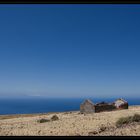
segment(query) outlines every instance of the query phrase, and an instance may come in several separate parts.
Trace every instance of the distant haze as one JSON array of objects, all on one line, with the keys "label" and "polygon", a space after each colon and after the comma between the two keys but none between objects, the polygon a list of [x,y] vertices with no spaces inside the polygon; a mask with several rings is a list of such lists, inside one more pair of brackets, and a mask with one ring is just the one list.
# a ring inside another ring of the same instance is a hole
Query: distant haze
[{"label": "distant haze", "polygon": [[108,97],[131,97],[136,98],[140,96],[140,5],[131,4],[127,5],[123,4],[121,5],[117,4],[113,5],[93,4],[89,5],[85,4],[80,5],[76,4],[68,5],[62,4],[54,5],[56,4],[37,5],[39,4],[31,5],[20,5],[16,4],[8,5],[0,5],[0,97],[46,97],[59,98],[63,97],[67,98],[76,97],[74,98],[83,97],[95,97],[99,98]]}]

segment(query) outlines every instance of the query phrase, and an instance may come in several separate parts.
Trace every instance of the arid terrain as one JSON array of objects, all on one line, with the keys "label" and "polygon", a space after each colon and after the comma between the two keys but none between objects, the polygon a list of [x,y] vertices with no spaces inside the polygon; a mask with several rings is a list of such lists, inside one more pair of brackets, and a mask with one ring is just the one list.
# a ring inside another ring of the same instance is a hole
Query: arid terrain
[{"label": "arid terrain", "polygon": [[[129,109],[123,110],[114,111],[97,113],[89,114],[82,114],[81,115],[79,111],[66,112],[54,113],[38,114],[20,115],[0,115],[0,136],[97,136],[101,136],[105,135],[110,136],[140,136],[140,123],[138,122],[133,123],[117,128],[116,126],[116,122],[120,117],[124,117],[134,115],[135,113],[140,114],[140,106],[130,106]],[[52,121],[51,118],[54,114],[58,116],[58,120]],[[51,120],[46,122],[40,123],[39,121],[40,119],[44,119]]]}]

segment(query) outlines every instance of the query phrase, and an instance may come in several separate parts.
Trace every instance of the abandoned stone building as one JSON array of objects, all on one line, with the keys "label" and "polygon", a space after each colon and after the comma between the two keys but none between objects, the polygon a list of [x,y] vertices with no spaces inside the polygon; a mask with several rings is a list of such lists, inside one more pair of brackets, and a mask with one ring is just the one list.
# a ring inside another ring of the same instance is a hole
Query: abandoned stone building
[{"label": "abandoned stone building", "polygon": [[103,102],[98,103],[94,104],[93,102],[89,100],[85,100],[80,106],[80,112],[83,113],[95,113],[105,111],[109,111],[121,109],[128,109],[128,102],[122,99],[117,99],[116,101],[111,103]]},{"label": "abandoned stone building", "polygon": [[80,112],[83,113],[94,113],[95,111],[95,106],[93,102],[89,100],[85,100],[80,106]]}]

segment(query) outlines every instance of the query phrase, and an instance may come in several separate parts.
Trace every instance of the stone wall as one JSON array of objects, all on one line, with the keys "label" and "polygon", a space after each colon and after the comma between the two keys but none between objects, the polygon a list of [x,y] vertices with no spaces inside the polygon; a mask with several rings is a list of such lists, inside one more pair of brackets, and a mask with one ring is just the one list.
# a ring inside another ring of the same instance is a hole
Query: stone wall
[{"label": "stone wall", "polygon": [[95,105],[95,112],[109,111],[116,110],[116,106],[115,108],[114,104],[97,104],[99,105]]},{"label": "stone wall", "polygon": [[121,105],[116,109],[128,109],[128,103],[126,103]]},{"label": "stone wall", "polygon": [[80,112],[83,113],[94,113],[95,111],[95,106],[87,103],[88,104],[81,104],[80,108]]}]

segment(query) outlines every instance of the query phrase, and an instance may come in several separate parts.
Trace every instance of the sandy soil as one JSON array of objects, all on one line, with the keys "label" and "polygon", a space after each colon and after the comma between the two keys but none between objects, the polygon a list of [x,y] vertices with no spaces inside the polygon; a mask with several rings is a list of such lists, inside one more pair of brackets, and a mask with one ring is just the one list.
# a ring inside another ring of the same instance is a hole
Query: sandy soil
[{"label": "sandy soil", "polygon": [[[36,114],[22,115],[4,116],[0,115],[0,136],[90,136],[98,135],[117,136],[115,135],[123,136],[121,135],[130,136],[140,136],[140,123],[136,123],[119,128],[116,128],[115,123],[120,117],[124,117],[134,115],[135,113],[140,114],[140,106],[132,106],[127,110],[123,110],[107,112],[96,113],[90,114],[85,114],[87,115],[82,114],[81,115],[79,111],[71,112],[52,113],[44,114]],[[43,118],[45,119],[49,119],[56,114],[59,118],[59,120],[42,123],[39,123],[38,120]]]}]

